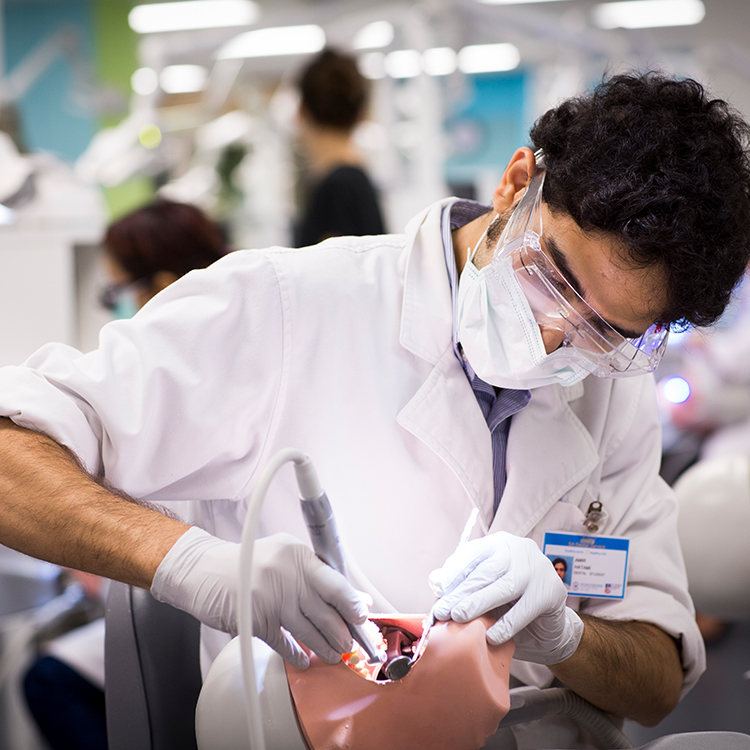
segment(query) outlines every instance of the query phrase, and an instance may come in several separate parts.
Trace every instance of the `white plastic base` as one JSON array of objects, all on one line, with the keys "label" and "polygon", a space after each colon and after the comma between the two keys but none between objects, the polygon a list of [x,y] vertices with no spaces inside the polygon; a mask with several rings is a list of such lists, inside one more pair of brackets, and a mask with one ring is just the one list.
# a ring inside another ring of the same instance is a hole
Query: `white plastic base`
[{"label": "white plastic base", "polygon": [[[239,637],[236,637],[222,650],[209,671],[200,694],[196,710],[196,736],[199,750],[256,750],[250,746],[245,699],[244,679],[242,675],[240,645]],[[261,704],[266,750],[309,750],[300,732],[293,706],[283,660],[263,642],[253,638],[253,649],[258,692]]]}]

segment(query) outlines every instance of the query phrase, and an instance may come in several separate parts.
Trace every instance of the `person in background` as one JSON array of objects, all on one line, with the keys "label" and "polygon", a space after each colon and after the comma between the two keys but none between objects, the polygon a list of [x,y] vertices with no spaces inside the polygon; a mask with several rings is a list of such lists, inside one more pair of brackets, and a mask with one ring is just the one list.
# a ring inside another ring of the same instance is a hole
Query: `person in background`
[{"label": "person in background", "polygon": [[[158,199],[111,223],[104,237],[105,263],[112,282],[102,293],[101,302],[118,318],[130,318],[157,293],[191,270],[208,266],[230,251],[221,229],[199,209],[192,205]],[[107,750],[104,692],[104,622],[101,618],[48,643],[24,677],[24,693],[28,707],[36,723],[52,750]],[[103,578],[72,570],[71,575],[84,587],[90,596],[107,596]]]},{"label": "person in background", "polygon": [[363,158],[353,142],[353,130],[364,117],[368,103],[369,83],[359,71],[355,59],[326,48],[305,69],[298,83],[301,99],[298,117],[301,144],[309,165],[312,181],[306,206],[294,234],[295,247],[304,247],[334,236],[382,234],[384,227],[377,192],[363,168]]},{"label": "person in background", "polygon": [[149,299],[191,270],[207,267],[227,253],[229,249],[223,231],[198,208],[189,204],[159,199],[128,214],[110,225],[104,237],[105,260],[112,283],[104,291],[101,298],[102,304],[120,318],[132,317]]}]

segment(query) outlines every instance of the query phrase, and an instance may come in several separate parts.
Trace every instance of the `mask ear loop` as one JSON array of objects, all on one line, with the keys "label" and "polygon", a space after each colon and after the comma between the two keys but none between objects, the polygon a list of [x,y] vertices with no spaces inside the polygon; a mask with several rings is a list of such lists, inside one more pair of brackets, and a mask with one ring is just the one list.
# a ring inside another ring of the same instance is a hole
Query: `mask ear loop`
[{"label": "mask ear loop", "polygon": [[496,213],[493,218],[487,226],[478,240],[473,249],[471,247],[467,248],[468,258],[466,263],[472,263],[480,245],[487,235],[488,232],[492,225],[501,217]]}]

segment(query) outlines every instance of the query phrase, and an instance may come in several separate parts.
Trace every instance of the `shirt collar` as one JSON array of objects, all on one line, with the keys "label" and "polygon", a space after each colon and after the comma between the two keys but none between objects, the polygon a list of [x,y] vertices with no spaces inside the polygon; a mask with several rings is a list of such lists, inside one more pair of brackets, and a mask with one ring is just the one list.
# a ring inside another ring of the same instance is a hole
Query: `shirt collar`
[{"label": "shirt collar", "polygon": [[463,355],[458,338],[458,322],[457,307],[459,274],[456,263],[453,245],[452,231],[461,227],[492,209],[488,206],[474,201],[464,200],[456,198],[446,203],[443,209],[441,217],[441,231],[446,265],[451,291],[453,315],[453,346],[456,356],[461,363],[470,380],[475,377],[475,373]]}]

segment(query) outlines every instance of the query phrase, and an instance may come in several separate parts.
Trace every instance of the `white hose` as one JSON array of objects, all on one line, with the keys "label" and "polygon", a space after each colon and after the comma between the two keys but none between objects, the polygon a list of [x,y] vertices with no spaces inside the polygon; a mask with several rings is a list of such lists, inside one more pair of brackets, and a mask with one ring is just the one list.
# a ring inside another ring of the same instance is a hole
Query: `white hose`
[{"label": "white hose", "polygon": [[257,689],[252,646],[253,630],[251,583],[253,548],[257,532],[260,510],[270,482],[284,463],[292,461],[298,464],[309,462],[309,457],[300,451],[293,449],[285,449],[274,455],[268,462],[262,472],[250,498],[242,534],[240,558],[239,605],[239,624],[240,646],[247,707],[247,715],[250,743],[250,750],[265,750],[266,746],[262,723],[260,700]]}]

